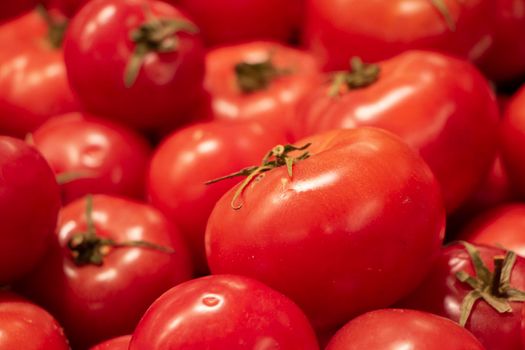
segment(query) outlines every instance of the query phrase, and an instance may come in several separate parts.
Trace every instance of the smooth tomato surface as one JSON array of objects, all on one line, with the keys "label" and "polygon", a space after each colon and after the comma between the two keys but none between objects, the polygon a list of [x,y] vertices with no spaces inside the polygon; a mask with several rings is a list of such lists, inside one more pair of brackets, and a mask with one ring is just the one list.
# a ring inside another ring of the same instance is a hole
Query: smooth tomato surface
[{"label": "smooth tomato surface", "polygon": [[317,341],[312,328],[303,312],[289,299],[261,283],[246,277],[227,275],[218,275],[205,277],[189,281],[171,289],[154,302],[139,323],[133,335],[129,349],[133,350],[154,349],[158,350],[181,349],[195,350],[206,349],[274,349],[291,350],[295,349],[310,350],[318,349]]},{"label": "smooth tomato surface", "polygon": [[361,128],[352,130],[335,130],[297,142],[297,147],[310,143],[310,157],[294,164],[292,178],[285,167],[275,168],[252,180],[236,200],[234,194],[238,187],[233,188],[218,201],[209,219],[205,238],[208,263],[214,274],[231,273],[253,277],[284,293],[300,305],[318,329],[340,326],[353,316],[371,309],[390,305],[417,285],[425,275],[439,250],[444,231],[444,210],[438,184],[424,161],[412,150],[395,136],[379,129]]},{"label": "smooth tomato surface", "polygon": [[25,12],[35,7],[39,2],[38,0],[18,0],[14,1],[2,1],[0,4],[0,21],[4,20],[9,19]]},{"label": "smooth tomato surface", "polygon": [[131,339],[131,335],[124,335],[126,336],[122,336],[108,340],[93,347],[89,349],[91,350],[128,350],[130,341]]}]

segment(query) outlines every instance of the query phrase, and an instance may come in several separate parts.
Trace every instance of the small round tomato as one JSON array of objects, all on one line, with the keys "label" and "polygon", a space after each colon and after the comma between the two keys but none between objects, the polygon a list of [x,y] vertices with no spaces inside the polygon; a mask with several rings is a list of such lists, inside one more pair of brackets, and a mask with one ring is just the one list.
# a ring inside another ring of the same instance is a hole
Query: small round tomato
[{"label": "small round tomato", "polygon": [[91,350],[128,350],[130,341],[131,339],[131,335],[124,335],[126,336],[122,336],[108,340],[93,347],[89,349]]},{"label": "small round tomato", "polygon": [[70,348],[67,340],[61,327],[55,319],[46,311],[40,307],[12,293],[0,290],[0,349],[49,350],[69,350]]},{"label": "small round tomato", "polygon": [[177,131],[164,140],[154,153],[148,173],[148,194],[153,205],[159,209],[180,228],[190,247],[198,271],[202,273],[208,271],[204,249],[204,235],[208,218],[217,200],[239,181],[231,180],[212,185],[205,185],[206,182],[249,166],[259,161],[269,148],[282,141],[279,137],[275,136],[255,121],[231,122],[215,122],[197,124]]},{"label": "small round tomato", "polygon": [[68,203],[87,194],[103,193],[140,198],[144,198],[145,174],[149,159],[150,150],[146,141],[139,135],[123,126],[84,113],[73,113],[51,119],[33,133],[32,140],[36,148],[42,153],[53,169],[61,185],[63,202]]},{"label": "small round tomato", "polygon": [[325,350],[361,350],[365,349],[384,350],[420,349],[431,350],[485,350],[478,340],[468,331],[448,319],[431,314],[418,311],[398,309],[384,309],[366,313],[352,320],[336,333]]},{"label": "small round tomato", "polygon": [[279,44],[268,42],[251,42],[243,44],[218,48],[209,52],[206,59],[206,68],[205,87],[211,96],[212,113],[215,119],[235,120],[242,119],[256,119],[266,123],[284,134],[286,133],[286,124],[293,118],[295,107],[299,100],[323,81],[314,58],[306,52]]},{"label": "small round tomato", "polygon": [[359,128],[351,130],[335,130],[300,141],[294,146],[276,146],[260,165],[243,172],[248,178],[225,194],[217,203],[209,219],[205,238],[208,261],[211,271],[216,274],[229,273],[249,276],[261,281],[290,297],[302,307],[319,330],[340,325],[353,316],[373,308],[386,307],[405,295],[423,279],[439,250],[444,233],[444,209],[438,184],[429,168],[419,156],[397,137],[379,129]]},{"label": "small round tomato", "polygon": [[204,72],[204,52],[198,32],[198,28],[173,6],[160,1],[136,0],[93,0],[81,9],[71,22],[65,42],[65,59],[69,80],[72,87],[87,110],[96,114],[114,118],[132,126],[144,128],[155,128],[171,123],[176,119],[183,123],[186,111],[201,97]]},{"label": "small round tomato", "polygon": [[59,188],[55,180],[53,172],[41,154],[20,140],[5,136],[0,136],[0,211],[2,215],[0,222],[0,285],[8,284],[31,270],[43,255],[48,246],[55,228],[60,204]]},{"label": "small round tomato", "polygon": [[489,49],[492,39],[492,25],[495,9],[494,0],[466,0],[462,1],[450,0],[390,0],[386,2],[382,0],[308,0],[305,33],[305,42],[318,58],[326,70],[345,69],[350,59],[356,55],[367,61],[375,62],[389,58],[408,50],[419,49],[427,49],[445,52],[471,60],[478,60]]},{"label": "small round tomato", "polygon": [[18,0],[14,1],[4,1],[0,2],[0,21],[6,20],[16,16],[25,12],[35,7],[39,2],[39,0]]},{"label": "small round tomato", "polygon": [[489,171],[497,151],[498,109],[495,97],[484,77],[469,63],[441,54],[419,51],[410,51],[375,65],[366,64],[357,59],[353,59],[350,71],[336,73],[332,80],[304,99],[297,108],[297,119],[303,121],[295,123],[295,136],[301,137],[337,128],[352,128],[360,126],[371,126],[383,128],[398,135],[418,152],[429,165],[440,183],[448,212],[454,211],[477,189]]},{"label": "small round tomato", "polygon": [[444,249],[441,255],[424,281],[401,305],[429,312],[449,318],[459,323],[474,334],[487,350],[522,349],[520,330],[521,317],[525,295],[525,260],[512,252],[486,246],[475,246],[467,243],[452,245]]},{"label": "small round tomato", "polygon": [[318,349],[317,341],[312,328],[303,312],[288,298],[257,281],[245,277],[229,275],[219,275],[200,278],[182,284],[171,289],[153,303],[139,323],[133,335],[129,350],[156,349],[160,350],[175,349],[197,350],[202,349],[277,349],[290,350],[294,349],[309,350]]},{"label": "small round tomato", "polygon": [[161,213],[148,205],[126,199],[100,195],[77,200],[62,209],[54,243],[41,263],[25,280],[20,289],[51,311],[62,323],[73,344],[77,347],[85,347],[109,338],[132,332],[136,324],[149,305],[164,292],[173,286],[190,278],[192,271],[187,250],[178,231]]}]

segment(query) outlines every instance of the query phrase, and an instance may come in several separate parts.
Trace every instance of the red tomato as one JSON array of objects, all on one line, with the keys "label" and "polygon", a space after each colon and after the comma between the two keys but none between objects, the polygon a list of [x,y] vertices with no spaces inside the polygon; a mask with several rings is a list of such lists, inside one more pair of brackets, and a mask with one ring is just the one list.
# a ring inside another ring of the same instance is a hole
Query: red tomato
[{"label": "red tomato", "polygon": [[[520,328],[522,308],[522,302],[509,300],[511,294],[521,300],[525,300],[525,293],[521,292],[525,289],[525,260],[511,253],[507,253],[500,249],[490,247],[469,245],[470,254],[463,245],[456,244],[445,248],[432,270],[415,292],[407,297],[404,304],[410,307],[434,313],[464,324],[466,329],[472,332],[488,350],[521,349]],[[478,287],[474,289],[468,282],[462,282],[469,276]],[[487,300],[501,309],[501,314],[488,304]],[[481,296],[471,304],[472,308],[469,313],[469,302],[477,296]],[[498,269],[494,268],[497,261]]]},{"label": "red tomato", "polygon": [[35,11],[24,16],[7,23],[0,27],[0,42],[2,42],[2,49],[0,53],[0,133],[21,137],[34,130],[52,116],[77,110],[78,105],[68,85],[62,50],[57,48],[53,47],[48,37],[49,28],[42,16]]},{"label": "red tomato", "polygon": [[208,271],[204,249],[204,235],[208,218],[217,200],[239,181],[230,180],[209,186],[205,185],[205,182],[233,172],[258,162],[271,147],[282,141],[279,137],[267,132],[259,123],[250,121],[236,123],[216,122],[198,124],[177,131],[167,138],[157,149],[152,159],[148,174],[148,192],[152,204],[158,208],[180,228],[190,247],[198,272]]},{"label": "red tomato", "polygon": [[[428,49],[446,52],[472,60],[477,60],[489,49],[492,39],[492,25],[495,9],[494,0],[440,0],[436,1],[420,0],[391,0],[386,2],[382,0],[308,0],[305,32],[305,42],[318,58],[326,70],[346,69],[349,59],[357,55],[366,61],[375,62],[389,58],[408,50],[419,49]],[[432,3],[442,3],[444,7],[443,11],[439,11],[439,6]]]},{"label": "red tomato", "polygon": [[207,0],[170,0],[170,2],[177,4],[183,9],[188,12],[202,30],[206,43],[211,46],[248,40],[267,39],[274,39],[282,41],[287,41],[292,39],[302,20],[302,13],[304,9],[304,0],[218,0],[211,1]]},{"label": "red tomato", "polygon": [[359,66],[357,61],[353,63],[352,71],[346,75],[338,74],[335,79],[347,79],[348,86],[332,83],[324,85],[297,107],[297,118],[303,118],[303,123],[296,122],[296,135],[302,137],[335,128],[351,128],[361,126],[371,126],[383,128],[396,134],[420,153],[440,182],[447,209],[451,213],[474,192],[486,176],[495,157],[497,144],[498,108],[494,95],[483,76],[470,64],[444,55],[427,52],[411,51],[379,64]]},{"label": "red tomato", "polygon": [[46,311],[40,307],[12,293],[0,290],[0,349],[49,350],[69,350],[70,348],[67,340],[61,327],[53,317]]},{"label": "red tomato", "polygon": [[0,210],[2,217],[0,221],[0,285],[8,284],[31,270],[44,254],[56,225],[57,216],[60,206],[59,189],[51,169],[43,157],[35,150],[22,141],[10,137],[0,136]]},{"label": "red tomato", "polygon": [[74,113],[51,119],[38,129],[33,135],[33,141],[36,148],[42,153],[62,182],[62,199],[66,203],[91,193],[102,193],[144,198],[145,171],[149,161],[149,147],[146,141],[139,135],[123,126],[92,116],[80,113]]},{"label": "red tomato", "polygon": [[284,293],[301,306],[319,329],[338,326],[357,314],[375,308],[388,306],[406,294],[422,280],[438,252],[444,233],[444,211],[438,184],[424,161],[399,139],[391,134],[378,129],[360,128],[352,130],[337,130],[314,136],[297,143],[298,147],[312,144],[306,151],[294,152],[286,157],[277,147],[274,151],[278,158],[268,160],[281,164],[295,160],[292,178],[285,167],[274,168],[254,178],[257,172],[252,173],[251,180],[244,189],[238,186],[226,193],[217,203],[209,219],[206,234],[206,252],[212,273],[232,273],[253,277]]},{"label": "red tomato", "polygon": [[95,0],[88,3],[72,20],[65,43],[65,57],[68,75],[71,85],[88,111],[120,120],[135,127],[150,128],[158,127],[177,119],[184,122],[184,112],[201,96],[204,71],[204,51],[195,26],[175,8],[168,4],[158,1],[136,0]]},{"label": "red tomato", "polygon": [[229,275],[203,277],[184,283],[168,291],[153,303],[139,323],[133,335],[129,349],[134,350],[154,349],[158,350],[179,349],[191,350],[210,349],[226,349],[230,350],[243,349],[292,349],[311,350],[318,349],[315,335],[307,319],[300,309],[289,299],[259,282],[245,277]]},{"label": "red tomato", "polygon": [[211,94],[213,115],[215,119],[235,120],[240,119],[256,119],[265,122],[285,134],[287,122],[293,118],[296,104],[306,94],[322,82],[321,76],[315,60],[310,54],[293,48],[270,42],[253,42],[244,44],[219,48],[209,52],[206,59],[206,68],[205,87]]},{"label": "red tomato", "polygon": [[46,7],[52,10],[57,10],[61,13],[67,17],[73,17],[78,11],[80,9],[86,4],[93,0],[45,0]]},{"label": "red tomato", "polygon": [[338,332],[327,346],[325,350],[361,350],[365,349],[386,350],[423,349],[428,350],[486,350],[476,338],[469,332],[450,320],[431,314],[412,310],[392,309],[386,309],[369,312],[358,317],[349,322]]},{"label": "red tomato", "polygon": [[0,21],[12,18],[34,8],[39,2],[39,0],[18,0],[14,1],[4,1],[0,2]]},{"label": "red tomato", "polygon": [[[178,232],[161,213],[150,206],[129,200],[101,195],[93,196],[91,209],[89,197],[75,201],[64,208],[61,212],[55,243],[39,266],[26,280],[21,289],[54,313],[63,325],[72,342],[77,346],[85,347],[109,338],[132,332],[136,324],[149,305],[164,292],[173,286],[191,277],[191,267],[187,251]],[[146,242],[160,246],[154,249],[137,242]]]},{"label": "red tomato", "polygon": [[108,340],[93,347],[89,349],[91,350],[128,350],[130,341],[131,339],[131,335],[125,335],[127,336],[122,336]]}]

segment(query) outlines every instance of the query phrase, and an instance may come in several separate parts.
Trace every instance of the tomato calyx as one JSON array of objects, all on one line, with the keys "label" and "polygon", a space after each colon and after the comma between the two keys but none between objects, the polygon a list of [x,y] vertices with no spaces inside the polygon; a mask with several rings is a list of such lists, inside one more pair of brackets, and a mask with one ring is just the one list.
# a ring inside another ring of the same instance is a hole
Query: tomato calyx
[{"label": "tomato calyx", "polygon": [[[261,163],[261,165],[248,167],[234,173],[206,182],[206,185],[208,185],[219,182],[224,180],[241,176],[246,176],[246,178],[240,185],[235,192],[231,202],[231,206],[234,210],[238,210],[242,208],[243,204],[242,202],[237,203],[245,188],[257,177],[266,172],[279,167],[286,166],[289,178],[293,178],[293,166],[298,162],[306,159],[310,157],[310,153],[306,149],[311,146],[311,142],[299,147],[292,145],[277,145],[265,155]],[[290,153],[296,151],[306,151],[295,157],[290,156]]]},{"label": "tomato calyx", "polygon": [[135,45],[134,51],[125,69],[124,80],[125,85],[128,89],[134,84],[138,76],[141,67],[147,54],[152,52],[163,53],[168,53],[175,52],[179,49],[180,42],[176,33],[183,32],[193,34],[199,31],[197,27],[189,21],[177,19],[156,18],[149,15],[150,18],[144,23],[130,33],[130,39]]},{"label": "tomato calyx", "polygon": [[85,232],[80,232],[73,235],[68,242],[67,246],[71,253],[73,259],[76,264],[80,266],[90,264],[99,266],[103,265],[104,257],[109,254],[112,249],[126,247],[138,247],[157,250],[166,253],[174,253],[173,249],[144,241],[138,241],[117,242],[109,238],[104,238],[97,235],[95,226],[92,215],[93,209],[93,198],[89,194],[86,198],[86,208],[85,215],[87,228]]},{"label": "tomato calyx", "polygon": [[56,175],[56,180],[59,185],[63,185],[82,179],[95,178],[96,174],[92,172],[88,171],[66,171],[68,172],[63,172]]},{"label": "tomato calyx", "polygon": [[52,48],[57,49],[61,48],[65,34],[68,25],[68,21],[64,19],[59,20],[51,15],[44,5],[40,4],[36,7],[36,10],[45,22],[48,27],[48,33],[47,37]]},{"label": "tomato calyx", "polygon": [[439,12],[444,19],[450,31],[455,32],[456,30],[456,24],[452,17],[448,8],[444,1],[445,0],[430,0],[432,4]]},{"label": "tomato calyx", "polygon": [[237,63],[234,68],[236,77],[237,85],[241,92],[245,94],[248,94],[265,89],[277,78],[290,73],[289,69],[279,69],[275,67],[270,57],[267,60],[255,63],[243,62]]},{"label": "tomato calyx", "polygon": [[350,67],[349,71],[343,71],[335,73],[331,81],[331,85],[328,93],[330,97],[337,96],[347,91],[363,88],[371,85],[379,79],[380,73],[380,67],[375,64],[369,64],[365,63],[358,57],[353,57],[350,62]]},{"label": "tomato calyx", "polygon": [[472,245],[466,242],[462,242],[472,262],[476,276],[470,276],[466,271],[460,271],[456,273],[456,278],[460,281],[469,285],[473,289],[464,297],[460,310],[460,318],[459,322],[461,326],[465,326],[470,316],[473,307],[477,300],[482,299],[493,308],[500,313],[512,312],[512,308],[509,302],[525,302],[525,292],[511,287],[510,282],[511,273],[516,260],[516,254],[511,251],[507,251],[504,257],[500,255],[494,257],[494,271],[490,271],[482,260],[479,251]]}]

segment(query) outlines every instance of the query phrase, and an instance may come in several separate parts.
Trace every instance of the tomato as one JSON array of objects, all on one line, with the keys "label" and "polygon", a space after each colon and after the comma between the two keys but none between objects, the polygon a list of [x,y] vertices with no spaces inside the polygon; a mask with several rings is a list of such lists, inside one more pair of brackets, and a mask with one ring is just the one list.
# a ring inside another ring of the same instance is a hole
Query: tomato
[{"label": "tomato", "polygon": [[58,10],[62,14],[67,17],[72,17],[86,4],[93,0],[45,0],[45,4],[49,9],[54,10]]},{"label": "tomato", "polygon": [[314,58],[308,53],[276,43],[258,41],[237,45],[218,48],[209,52],[206,59],[206,68],[205,86],[212,98],[212,110],[215,119],[233,120],[244,119],[256,119],[267,123],[285,135],[286,125],[293,117],[296,104],[304,95],[322,82],[321,76]]},{"label": "tomato", "polygon": [[68,84],[62,50],[57,48],[53,47],[48,35],[49,28],[42,16],[35,11],[0,26],[0,39],[3,48],[0,52],[0,133],[19,137],[23,137],[28,133],[33,131],[49,118],[55,115],[78,110],[79,106],[73,95]]},{"label": "tomato", "polygon": [[133,335],[129,350],[155,349],[159,350],[178,349],[227,349],[231,350],[242,349],[294,349],[311,350],[318,349],[315,335],[307,319],[298,306],[286,297],[257,281],[245,277],[229,275],[203,277],[184,283],[169,290],[153,303],[139,323]]},{"label": "tomato", "polygon": [[15,1],[4,1],[0,3],[0,21],[12,18],[21,14],[35,7],[39,2],[38,0],[17,0]]},{"label": "tomato", "polygon": [[431,314],[412,310],[394,309],[386,309],[368,312],[354,319],[345,325],[334,337],[325,350],[360,350],[364,349],[385,350],[419,349],[432,350],[486,350],[472,334],[450,320]]},{"label": "tomato", "polygon": [[[463,1],[449,0],[430,1],[426,0],[391,0],[387,2],[380,0],[308,0],[307,5],[307,16],[305,28],[305,43],[316,55],[326,70],[345,69],[350,59],[356,55],[366,61],[375,62],[389,58],[408,50],[419,49],[428,49],[446,52],[471,60],[478,60],[489,49],[492,39],[492,25],[495,9],[494,0],[467,0]],[[444,8],[440,11],[440,3]]]},{"label": "tomato", "polygon": [[122,336],[108,340],[93,347],[89,349],[91,350],[128,350],[129,344],[131,339],[131,335],[124,335],[126,336]]},{"label": "tomato", "polygon": [[6,136],[0,136],[0,211],[2,215],[0,222],[0,285],[8,284],[21,277],[36,265],[38,261],[44,254],[56,225],[57,216],[60,206],[59,189],[51,169],[43,157],[35,150],[22,141]]},{"label": "tomato", "polygon": [[251,165],[259,161],[269,148],[282,141],[278,136],[270,133],[258,123],[254,121],[232,123],[216,122],[197,124],[177,131],[165,139],[154,153],[148,173],[148,194],[153,205],[159,209],[180,228],[190,247],[198,271],[202,273],[208,271],[204,249],[204,235],[208,218],[217,200],[239,181],[230,180],[209,186],[204,183],[208,181]]},{"label": "tomato", "polygon": [[202,30],[205,41],[210,46],[249,40],[266,39],[273,39],[283,41],[291,40],[301,21],[305,0],[216,0],[212,1],[206,0],[169,0],[188,12]]},{"label": "tomato", "polygon": [[[438,184],[424,161],[397,137],[380,129],[360,128],[352,130],[336,130],[314,136],[296,143],[297,147],[306,149],[291,152],[289,147],[276,147],[262,167],[253,169],[245,182],[226,193],[217,203],[209,219],[205,239],[209,267],[214,274],[229,273],[244,275],[258,279],[288,296],[302,307],[319,330],[340,325],[353,316],[374,308],[385,307],[402,297],[420,282],[430,267],[434,257],[439,251],[444,232],[444,210]],[[282,167],[272,168],[272,164],[283,165],[292,163],[293,168]]]},{"label": "tomato", "polygon": [[99,195],[77,200],[62,209],[54,243],[45,258],[34,272],[27,277],[20,289],[50,310],[61,322],[75,347],[84,347],[119,335],[131,333],[141,316],[155,299],[171,287],[190,278],[192,271],[187,251],[178,232],[161,213],[148,205],[121,198]]},{"label": "tomato", "polygon": [[[424,281],[401,305],[426,311],[449,318],[463,325],[477,337],[487,350],[521,349],[520,328],[523,300],[525,300],[525,260],[510,252],[506,252],[500,249],[491,247],[455,244],[444,249],[440,257]],[[491,304],[501,309],[499,313]],[[470,275],[471,284],[466,280]],[[475,289],[472,284],[477,285]]]},{"label": "tomato", "polygon": [[0,349],[49,350],[69,350],[70,348],[67,340],[61,327],[53,317],[46,311],[40,307],[10,292],[4,291],[0,291],[0,335]]},{"label": "tomato", "polygon": [[144,188],[146,168],[149,162],[149,147],[146,141],[139,135],[123,126],[83,113],[73,113],[51,119],[34,132],[32,139],[35,146],[45,157],[62,183],[62,199],[66,203],[90,193],[100,193],[120,195],[139,198],[144,198]]},{"label": "tomato", "polygon": [[[351,71],[338,73],[333,80],[320,88],[304,100],[297,108],[297,118],[304,120],[295,124],[295,136],[300,137],[336,128],[351,128],[361,126],[371,126],[383,128],[398,135],[411,146],[417,150],[433,171],[440,183],[448,212],[454,211],[478,188],[488,172],[495,156],[497,147],[498,109],[495,97],[483,76],[471,64],[440,54],[413,50],[376,65],[369,65],[353,60]],[[346,79],[346,84],[337,85],[342,79]]]},{"label": "tomato", "polygon": [[96,114],[114,118],[136,127],[147,128],[155,128],[171,122],[175,119],[183,123],[186,110],[201,96],[204,71],[204,51],[198,34],[198,28],[175,8],[168,4],[158,1],[136,0],[93,0],[81,9],[71,22],[65,42],[65,59],[70,83],[87,110]]}]

